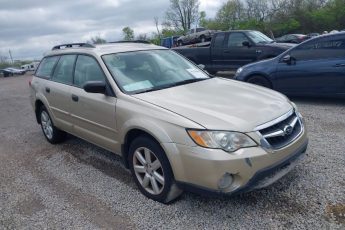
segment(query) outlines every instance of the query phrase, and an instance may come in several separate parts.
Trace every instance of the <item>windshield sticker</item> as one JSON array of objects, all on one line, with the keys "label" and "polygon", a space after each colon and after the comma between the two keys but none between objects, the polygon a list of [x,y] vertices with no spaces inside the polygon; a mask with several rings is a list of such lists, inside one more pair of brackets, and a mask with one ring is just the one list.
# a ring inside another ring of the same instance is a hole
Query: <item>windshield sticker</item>
[{"label": "windshield sticker", "polygon": [[139,90],[144,89],[152,88],[153,86],[150,81],[146,80],[144,81],[142,81],[138,82],[125,85],[122,87],[127,91],[135,91]]},{"label": "windshield sticker", "polygon": [[187,69],[188,72],[196,78],[200,78],[202,79],[206,78],[204,73],[201,71],[200,70],[191,68],[192,69]]}]

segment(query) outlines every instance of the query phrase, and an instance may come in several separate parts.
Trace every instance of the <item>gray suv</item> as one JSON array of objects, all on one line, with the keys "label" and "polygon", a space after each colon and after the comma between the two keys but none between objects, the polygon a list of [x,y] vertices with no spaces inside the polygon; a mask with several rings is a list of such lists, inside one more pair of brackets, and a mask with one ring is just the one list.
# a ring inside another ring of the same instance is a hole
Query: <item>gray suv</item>
[{"label": "gray suv", "polygon": [[143,194],[152,199],[164,203],[172,201],[185,190],[210,194],[234,194],[267,186],[277,180],[291,170],[306,151],[308,140],[303,120],[295,105],[280,93],[264,88],[241,82],[220,78],[212,78],[204,71],[180,55],[168,49],[149,44],[133,43],[120,43],[95,45],[80,43],[56,46],[42,60],[31,82],[31,101],[39,124],[47,141],[53,144],[59,143],[64,140],[65,134],[69,133],[122,156],[125,164],[129,168],[138,187]]}]

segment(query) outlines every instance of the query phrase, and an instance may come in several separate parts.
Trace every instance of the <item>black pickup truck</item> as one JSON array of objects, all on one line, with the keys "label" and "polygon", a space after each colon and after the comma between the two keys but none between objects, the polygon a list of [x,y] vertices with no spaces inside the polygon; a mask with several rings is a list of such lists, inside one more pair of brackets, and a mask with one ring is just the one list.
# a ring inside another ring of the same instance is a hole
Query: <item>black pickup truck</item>
[{"label": "black pickup truck", "polygon": [[172,49],[183,55],[195,63],[205,65],[205,69],[212,74],[214,74],[219,71],[235,70],[242,66],[252,62],[275,57],[295,45],[292,44],[277,43],[265,35],[258,31],[248,30],[232,30],[234,31],[220,32],[213,35],[210,45],[206,47],[181,47]]}]

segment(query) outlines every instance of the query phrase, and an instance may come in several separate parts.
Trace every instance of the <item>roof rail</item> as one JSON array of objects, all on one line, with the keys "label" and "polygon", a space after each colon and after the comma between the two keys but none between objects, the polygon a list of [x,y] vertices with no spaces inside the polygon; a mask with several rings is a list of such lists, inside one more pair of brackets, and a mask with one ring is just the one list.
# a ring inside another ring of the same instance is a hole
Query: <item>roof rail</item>
[{"label": "roof rail", "polygon": [[150,42],[143,40],[123,40],[125,41],[121,41],[109,42],[110,43],[137,43],[152,44]]},{"label": "roof rail", "polygon": [[68,44],[64,44],[58,45],[53,47],[52,50],[58,50],[64,48],[82,47],[91,48],[95,48],[95,46],[91,44],[87,43],[70,43]]}]

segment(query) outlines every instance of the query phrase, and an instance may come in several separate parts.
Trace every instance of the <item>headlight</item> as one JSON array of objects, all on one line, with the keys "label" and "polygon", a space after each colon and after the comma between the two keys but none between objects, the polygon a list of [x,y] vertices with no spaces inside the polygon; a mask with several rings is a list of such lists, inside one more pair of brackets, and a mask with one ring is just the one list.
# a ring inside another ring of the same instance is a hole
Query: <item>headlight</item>
[{"label": "headlight", "polygon": [[243,68],[238,68],[236,72],[236,75],[241,73],[243,70]]},{"label": "headlight", "polygon": [[292,105],[294,109],[296,114],[298,115],[296,116],[300,116],[298,117],[302,119],[303,117],[301,113],[299,111],[297,105],[293,102],[291,102]]},{"label": "headlight", "polygon": [[233,152],[241,148],[258,146],[250,137],[245,134],[237,132],[217,131],[194,130],[186,130],[195,143],[203,147],[208,148],[221,149],[227,152]]}]

